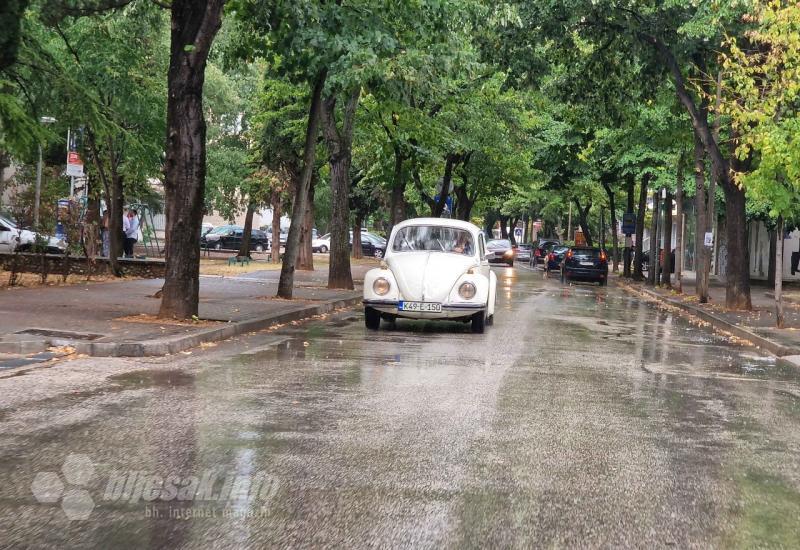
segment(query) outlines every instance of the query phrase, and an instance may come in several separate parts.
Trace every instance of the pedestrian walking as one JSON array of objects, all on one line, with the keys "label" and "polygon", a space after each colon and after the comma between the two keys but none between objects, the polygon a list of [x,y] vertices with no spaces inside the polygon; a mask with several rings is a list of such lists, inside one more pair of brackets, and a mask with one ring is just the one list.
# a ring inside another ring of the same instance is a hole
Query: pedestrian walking
[{"label": "pedestrian walking", "polygon": [[125,258],[132,258],[135,244],[137,242],[140,222],[139,221],[137,209],[130,208],[128,211],[123,220],[123,231],[125,234],[124,248]]}]

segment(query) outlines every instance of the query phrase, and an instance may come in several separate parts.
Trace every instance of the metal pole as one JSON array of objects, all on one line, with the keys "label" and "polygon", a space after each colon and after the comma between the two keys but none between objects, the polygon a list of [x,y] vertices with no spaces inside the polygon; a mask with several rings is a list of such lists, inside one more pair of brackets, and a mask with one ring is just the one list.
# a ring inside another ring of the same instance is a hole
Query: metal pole
[{"label": "metal pole", "polygon": [[43,165],[42,150],[41,144],[38,147],[38,159],[36,175],[34,210],[33,214],[34,220],[34,228],[39,230],[39,211],[40,207],[41,185]]}]

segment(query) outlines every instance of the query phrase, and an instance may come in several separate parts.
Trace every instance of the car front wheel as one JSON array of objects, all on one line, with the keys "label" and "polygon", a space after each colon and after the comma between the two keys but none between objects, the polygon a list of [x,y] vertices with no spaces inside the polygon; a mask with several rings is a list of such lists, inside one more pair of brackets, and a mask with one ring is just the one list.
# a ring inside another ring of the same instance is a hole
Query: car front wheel
[{"label": "car front wheel", "polygon": [[221,250],[222,248],[221,243],[217,242],[214,247],[215,250]]},{"label": "car front wheel", "polygon": [[365,312],[365,325],[367,329],[374,330],[378,330],[380,327],[381,316],[379,311],[371,307],[365,307],[364,314]]},{"label": "car front wheel", "polygon": [[374,253],[374,257],[380,259],[382,258],[384,254],[382,249],[376,249]]},{"label": "car front wheel", "polygon": [[328,252],[328,247],[324,245],[322,245],[319,249],[320,253],[324,253],[323,254]]},{"label": "car front wheel", "polygon": [[487,315],[485,311],[481,311],[476,313],[472,315],[471,322],[471,329],[473,333],[484,333],[487,322]]},{"label": "car front wheel", "polygon": [[264,246],[260,244],[257,244],[255,248],[256,252],[260,253],[264,252]]}]

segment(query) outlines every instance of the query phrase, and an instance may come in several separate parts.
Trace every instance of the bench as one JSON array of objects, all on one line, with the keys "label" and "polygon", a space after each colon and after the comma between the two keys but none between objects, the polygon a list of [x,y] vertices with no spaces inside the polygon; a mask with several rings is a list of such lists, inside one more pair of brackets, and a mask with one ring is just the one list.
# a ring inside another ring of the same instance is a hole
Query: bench
[{"label": "bench", "polygon": [[246,256],[235,256],[228,259],[228,264],[229,266],[237,264],[237,263],[243,266],[250,263],[251,259]]}]

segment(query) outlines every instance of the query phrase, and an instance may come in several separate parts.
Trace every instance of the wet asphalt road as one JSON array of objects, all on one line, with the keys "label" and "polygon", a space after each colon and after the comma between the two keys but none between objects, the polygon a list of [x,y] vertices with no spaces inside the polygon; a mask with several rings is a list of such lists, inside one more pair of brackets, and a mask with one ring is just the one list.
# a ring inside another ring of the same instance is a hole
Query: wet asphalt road
[{"label": "wet asphalt road", "polygon": [[178,357],[146,360],[82,359],[23,370],[0,379],[0,548],[77,548],[443,547],[796,547],[800,545],[800,376],[749,348],[740,347],[611,287],[564,286],[521,268],[500,270],[497,321],[484,335],[471,335],[462,324],[403,322],[375,333],[366,331],[359,311],[252,335]]}]

